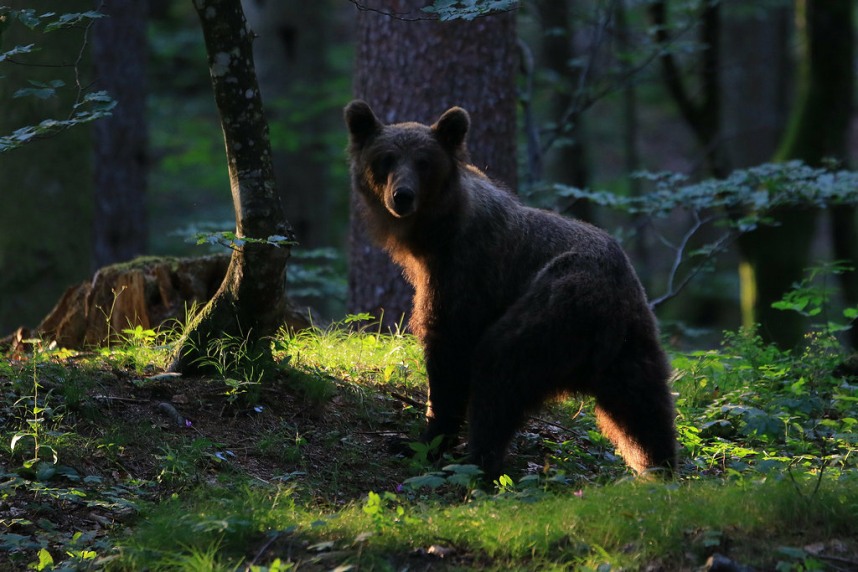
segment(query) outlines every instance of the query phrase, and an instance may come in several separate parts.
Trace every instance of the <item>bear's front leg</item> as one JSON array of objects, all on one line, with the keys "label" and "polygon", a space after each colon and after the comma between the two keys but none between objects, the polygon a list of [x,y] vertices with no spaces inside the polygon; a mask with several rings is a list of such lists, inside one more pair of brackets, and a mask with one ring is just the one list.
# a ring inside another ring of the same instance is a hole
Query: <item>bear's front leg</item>
[{"label": "bear's front leg", "polygon": [[425,358],[428,378],[429,392],[426,414],[427,425],[420,438],[421,443],[430,443],[440,435],[444,436],[435,454],[439,456],[455,444],[460,429],[464,421],[470,392],[469,381],[469,352],[453,344],[439,342],[433,343],[424,343]]}]

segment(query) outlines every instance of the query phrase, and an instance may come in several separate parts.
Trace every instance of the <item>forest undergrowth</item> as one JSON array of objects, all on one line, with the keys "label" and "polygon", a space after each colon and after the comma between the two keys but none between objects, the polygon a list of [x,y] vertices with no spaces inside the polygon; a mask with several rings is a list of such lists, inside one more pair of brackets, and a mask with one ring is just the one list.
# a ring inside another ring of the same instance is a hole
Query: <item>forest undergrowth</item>
[{"label": "forest undergrowth", "polygon": [[[426,383],[421,351],[411,335],[356,326],[358,316],[327,328],[280,334],[273,340],[277,371],[260,371],[242,351],[242,340],[220,340],[214,376],[190,379],[163,371],[175,333],[128,328],[108,347],[79,353],[34,341],[7,352],[0,364],[2,452],[0,474],[0,570],[358,570],[446,569],[707,570],[719,563],[762,570],[858,570],[858,436],[858,370],[828,326],[817,328],[800,351],[784,351],[765,343],[754,331],[727,332],[717,349],[672,353],[681,462],[676,480],[633,476],[596,428],[591,401],[573,396],[542,409],[514,438],[506,473],[491,486],[482,486],[476,467],[460,464],[463,446],[433,465],[430,447],[412,444],[413,456],[394,455],[392,444],[415,439],[421,427]],[[808,312],[815,302],[793,297],[790,303]]]}]

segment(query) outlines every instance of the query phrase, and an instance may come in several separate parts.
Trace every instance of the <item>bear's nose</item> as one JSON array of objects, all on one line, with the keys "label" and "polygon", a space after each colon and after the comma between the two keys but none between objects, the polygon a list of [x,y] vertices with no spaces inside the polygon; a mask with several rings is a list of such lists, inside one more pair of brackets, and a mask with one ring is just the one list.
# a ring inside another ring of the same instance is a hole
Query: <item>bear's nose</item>
[{"label": "bear's nose", "polygon": [[393,195],[394,208],[397,214],[403,216],[411,213],[413,210],[415,199],[415,193],[413,189],[409,187],[400,187],[394,190]]}]

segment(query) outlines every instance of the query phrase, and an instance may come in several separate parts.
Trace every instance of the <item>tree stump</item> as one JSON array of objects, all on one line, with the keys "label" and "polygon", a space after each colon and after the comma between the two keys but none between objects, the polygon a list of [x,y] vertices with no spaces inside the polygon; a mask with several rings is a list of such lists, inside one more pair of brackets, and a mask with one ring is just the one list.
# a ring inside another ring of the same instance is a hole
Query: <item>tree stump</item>
[{"label": "tree stump", "polygon": [[[142,257],[126,263],[111,265],[98,270],[91,280],[68,288],[53,309],[29,336],[23,328],[0,341],[0,346],[19,343],[28,337],[54,341],[60,347],[75,349],[100,346],[115,342],[121,338],[123,330],[135,328],[154,329],[169,327],[175,321],[185,322],[189,310],[195,305],[203,305],[216,293],[226,274],[230,256],[226,254],[194,258]],[[309,320],[290,304],[283,320],[284,325],[293,329],[301,329],[309,325]]]}]

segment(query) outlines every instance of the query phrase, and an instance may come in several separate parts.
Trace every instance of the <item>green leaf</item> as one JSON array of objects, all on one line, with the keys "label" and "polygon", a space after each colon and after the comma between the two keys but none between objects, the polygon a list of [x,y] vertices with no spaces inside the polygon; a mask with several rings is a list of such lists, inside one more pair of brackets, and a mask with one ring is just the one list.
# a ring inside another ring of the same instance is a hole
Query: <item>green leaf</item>
[{"label": "green leaf", "polygon": [[16,46],[12,49],[8,51],[4,52],[0,52],[0,62],[4,61],[11,57],[17,56],[18,55],[27,54],[37,50],[34,43],[28,45]]},{"label": "green leaf", "polygon": [[[93,10],[79,13],[69,13],[63,14],[54,21],[47,24],[44,29],[45,32],[49,32],[74,26],[83,22],[96,19],[104,18],[105,14]],[[43,18],[50,14],[46,14],[41,17]]]},{"label": "green leaf", "polygon": [[10,14],[22,24],[31,30],[36,28],[40,24],[40,20],[36,15],[34,9],[26,9],[22,10],[13,10]]},{"label": "green leaf", "polygon": [[432,489],[439,487],[447,482],[446,478],[435,473],[431,473],[405,479],[404,483],[415,489],[425,487]]},{"label": "green leaf", "polygon": [[53,567],[54,561],[50,553],[45,548],[41,548],[38,554],[39,559],[34,568],[37,571],[41,571],[46,569],[49,567]]}]

